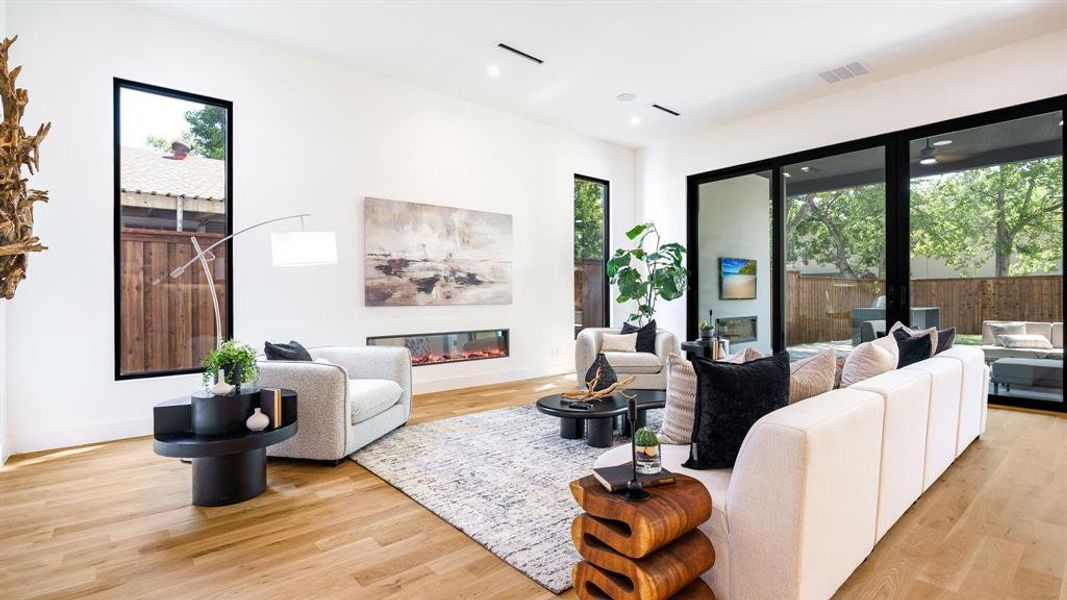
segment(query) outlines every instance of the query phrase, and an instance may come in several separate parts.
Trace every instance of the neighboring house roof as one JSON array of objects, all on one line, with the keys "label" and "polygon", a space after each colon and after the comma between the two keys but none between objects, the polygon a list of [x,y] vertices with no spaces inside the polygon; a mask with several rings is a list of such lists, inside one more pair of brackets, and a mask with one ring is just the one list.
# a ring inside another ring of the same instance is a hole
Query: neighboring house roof
[{"label": "neighboring house roof", "polygon": [[121,179],[120,186],[123,192],[153,194],[219,200],[225,199],[225,161],[195,156],[188,156],[182,160],[176,160],[161,150],[147,148],[125,147],[121,148]]}]

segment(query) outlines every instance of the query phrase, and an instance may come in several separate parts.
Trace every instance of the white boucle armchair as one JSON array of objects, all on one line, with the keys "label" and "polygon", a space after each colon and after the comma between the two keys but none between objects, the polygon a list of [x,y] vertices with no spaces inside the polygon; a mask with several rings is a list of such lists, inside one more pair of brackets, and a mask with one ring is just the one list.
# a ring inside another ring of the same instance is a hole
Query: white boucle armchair
[{"label": "white boucle armchair", "polygon": [[[294,389],[298,395],[298,433],[290,439],[268,447],[268,455],[273,456],[337,462],[405,423],[411,415],[412,398],[410,354],[406,348],[392,347],[322,347],[308,349],[313,359],[326,359],[330,364],[318,362],[268,360],[259,356],[259,386]],[[386,382],[395,382],[402,390],[397,398],[395,387]]]},{"label": "white boucle armchair", "polygon": [[[666,370],[667,358],[670,353],[678,351],[678,343],[674,334],[662,329],[657,329],[655,345],[655,354],[636,352],[605,352],[605,357],[620,379],[633,375],[636,379],[630,387],[636,389],[664,390],[666,386]],[[617,328],[586,328],[580,332],[576,341],[575,358],[575,367],[578,378],[581,382],[600,351],[601,337],[604,333],[618,334],[622,331]]]}]

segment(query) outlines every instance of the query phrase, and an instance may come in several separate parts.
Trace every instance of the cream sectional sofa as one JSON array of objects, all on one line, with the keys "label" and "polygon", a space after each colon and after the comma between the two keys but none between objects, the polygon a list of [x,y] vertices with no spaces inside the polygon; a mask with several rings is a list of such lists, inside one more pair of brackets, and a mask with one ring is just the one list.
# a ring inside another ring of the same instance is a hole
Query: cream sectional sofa
[{"label": "cream sectional sofa", "polygon": [[[748,433],[733,469],[691,470],[681,466],[688,456],[688,446],[662,446],[663,467],[697,478],[708,488],[713,500],[713,516],[700,527],[714,544],[716,564],[703,575],[719,600],[769,600],[830,598],[906,510],[985,429],[988,370],[977,347],[957,346],[929,359],[774,411],[758,421]],[[619,446],[599,457],[596,467],[628,462],[629,446]]]},{"label": "cream sectional sofa", "polygon": [[996,345],[990,325],[997,325],[1011,323],[1013,321],[983,321],[981,347],[984,353],[986,362],[992,362],[1001,358],[1062,358],[1064,349],[1064,324],[1060,322],[1023,322],[1026,334],[1041,335],[1050,341],[1053,349],[1029,348],[1012,348]]}]

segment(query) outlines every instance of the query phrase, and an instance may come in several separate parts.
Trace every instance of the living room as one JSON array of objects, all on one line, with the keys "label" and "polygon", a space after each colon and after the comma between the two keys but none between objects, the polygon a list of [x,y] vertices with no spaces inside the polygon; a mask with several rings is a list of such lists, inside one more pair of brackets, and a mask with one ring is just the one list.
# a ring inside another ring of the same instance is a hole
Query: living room
[{"label": "living room", "polygon": [[[0,582],[5,597],[388,597],[567,598],[1063,597],[1067,592],[1067,421],[1063,417],[1063,114],[1067,109],[1067,6],[1058,1],[830,3],[430,2],[68,2],[0,0],[7,59],[0,88],[5,110],[5,195],[0,210]],[[628,518],[686,523],[634,556],[612,546],[593,507],[599,501]],[[634,470],[611,495],[589,477],[614,464]],[[648,565],[689,543],[671,579]],[[729,438],[722,462],[706,460]],[[775,433],[804,430],[807,442]]]}]

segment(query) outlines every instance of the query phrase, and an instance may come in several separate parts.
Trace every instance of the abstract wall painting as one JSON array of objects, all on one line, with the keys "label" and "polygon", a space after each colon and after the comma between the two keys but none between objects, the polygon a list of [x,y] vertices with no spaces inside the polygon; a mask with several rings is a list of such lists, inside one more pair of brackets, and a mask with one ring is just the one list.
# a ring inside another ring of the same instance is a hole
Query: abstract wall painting
[{"label": "abstract wall painting", "polygon": [[512,303],[512,215],[367,197],[364,204],[364,254],[365,302],[367,306],[496,305]]}]

